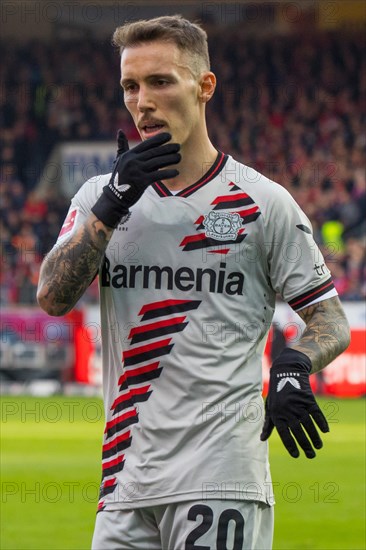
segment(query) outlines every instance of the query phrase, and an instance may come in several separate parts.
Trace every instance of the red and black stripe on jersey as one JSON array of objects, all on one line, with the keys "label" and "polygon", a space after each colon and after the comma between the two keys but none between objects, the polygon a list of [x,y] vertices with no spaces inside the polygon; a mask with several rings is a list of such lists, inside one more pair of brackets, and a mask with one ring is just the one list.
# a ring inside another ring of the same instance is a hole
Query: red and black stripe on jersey
[{"label": "red and black stripe on jersey", "polygon": [[158,368],[159,362],[154,362],[154,363],[141,367],[134,369],[128,371],[127,375],[129,384],[137,384],[158,378],[162,371],[162,367]]},{"label": "red and black stripe on jersey", "polygon": [[[232,213],[239,214],[243,226],[255,221],[261,214],[259,207],[255,204],[253,199],[232,182],[228,182],[229,190],[228,195],[221,195],[215,198],[210,204],[213,211],[228,210]],[[201,249],[220,246],[220,250],[211,250],[212,253],[228,253],[230,248],[223,250],[222,245],[239,244],[246,238],[245,227],[243,227],[239,230],[236,239],[219,240],[208,237],[204,231],[205,227],[203,223],[206,216],[202,215],[195,221],[196,231],[203,231],[201,233],[185,236],[180,244],[184,252]],[[250,208],[243,208],[250,205]]]},{"label": "red and black stripe on jersey", "polygon": [[[211,203],[214,211],[225,209],[233,209],[240,215],[243,225],[254,221],[259,217],[261,213],[258,206],[256,206],[253,199],[246,193],[242,192],[242,190],[231,181],[229,184],[230,189],[229,193],[240,191],[233,196],[230,194],[217,197]],[[203,221],[205,216],[201,215],[195,223],[197,225],[196,230],[203,230],[204,228]],[[244,210],[240,210],[241,207],[255,205]]]},{"label": "red and black stripe on jersey", "polygon": [[200,305],[201,301],[187,300],[175,300],[171,299],[152,303],[145,306],[140,309],[139,315],[142,315],[141,321],[149,320],[155,318],[183,312],[195,309]]},{"label": "red and black stripe on jersey", "polygon": [[151,393],[149,386],[134,388],[130,387],[126,384],[124,388],[123,393],[116,398],[112,406],[113,414],[116,414],[130,407],[134,407],[138,403],[143,402],[147,400]]},{"label": "red and black stripe on jersey", "polygon": [[[124,454],[115,456],[115,452],[110,460],[103,461],[102,464],[103,478],[113,475],[119,472],[123,469],[125,460],[125,456]],[[129,446],[131,443],[131,439],[130,437]]]},{"label": "red and black stripe on jersey", "polygon": [[244,229],[239,230],[239,234],[236,239],[220,240],[219,242],[216,240],[208,237],[203,233],[195,235],[191,235],[186,237],[181,241],[180,246],[182,246],[184,251],[190,251],[199,249],[206,248],[213,246],[217,247],[219,243],[219,245],[233,244],[241,243],[248,235],[244,234]]},{"label": "red and black stripe on jersey", "polygon": [[[119,389],[118,394],[111,407],[112,418],[106,423],[102,453],[102,481],[98,511],[105,509],[103,498],[114,491],[117,485],[115,474],[123,470],[125,462],[125,451],[130,447],[132,440],[130,426],[138,422],[137,404],[148,400],[153,391],[150,382],[158,378],[161,374],[163,369],[160,365],[160,361],[151,361],[170,353],[174,345],[171,338],[161,338],[163,336],[183,331],[188,324],[185,314],[177,317],[173,315],[199,308],[201,302],[189,300],[175,300],[171,299],[147,304],[140,309],[141,324],[131,329],[129,335],[130,347],[123,352],[124,371],[118,381]],[[166,318],[152,323],[143,323],[147,320],[160,318]],[[134,344],[148,341],[159,338],[152,342],[134,347]]]},{"label": "red and black stripe on jersey", "polygon": [[119,452],[124,450],[130,446],[132,440],[130,431],[123,433],[107,443],[104,444],[102,450],[102,458],[105,459],[110,458]]},{"label": "red and black stripe on jersey", "polygon": [[293,299],[288,302],[291,307],[296,311],[306,306],[318,298],[322,296],[331,290],[335,288],[331,277],[325,281],[320,284],[316,287],[310,290],[309,290]]},{"label": "red and black stripe on jersey", "polygon": [[111,420],[106,423],[105,430],[105,438],[107,439],[112,437],[113,435],[138,422],[138,414],[136,409],[132,409],[127,411],[127,412],[123,410],[118,413],[116,412],[116,416]]},{"label": "red and black stripe on jersey", "polygon": [[[115,490],[116,484],[116,479],[115,477],[108,480],[106,480],[103,486],[103,494],[102,496],[106,496],[106,495],[111,493]],[[98,505],[98,509],[100,509],[99,507]],[[101,494],[100,497],[101,498]]]},{"label": "red and black stripe on jersey", "polygon": [[169,338],[135,348],[125,351],[123,355],[125,367],[126,367],[147,361],[163,355],[169,354],[174,344],[170,344],[172,338]]},{"label": "red and black stripe on jersey", "polygon": [[234,195],[225,195],[217,197],[210,203],[214,206],[213,210],[231,209],[235,209],[253,204],[255,203],[252,198],[248,194],[243,192],[239,192]]},{"label": "red and black stripe on jersey", "polygon": [[[212,204],[215,204],[214,209],[215,210],[226,208],[240,208],[240,204],[236,203],[238,199],[242,204],[242,206],[246,206],[255,205],[249,208],[243,210],[235,211],[240,215],[243,224],[246,224],[255,221],[261,214],[260,210],[258,206],[256,206],[253,199],[247,194],[242,192],[241,189],[232,182],[230,182],[229,185],[230,189],[230,193],[239,191],[240,193],[234,195],[234,201],[230,194],[227,197],[223,196],[217,198]],[[231,203],[234,206],[230,206]]]},{"label": "red and black stripe on jersey", "polygon": [[183,321],[187,318],[184,316],[174,318],[158,322],[147,324],[139,327],[135,327],[131,329],[129,336],[132,345],[161,335],[173,333],[182,331],[188,323]]}]

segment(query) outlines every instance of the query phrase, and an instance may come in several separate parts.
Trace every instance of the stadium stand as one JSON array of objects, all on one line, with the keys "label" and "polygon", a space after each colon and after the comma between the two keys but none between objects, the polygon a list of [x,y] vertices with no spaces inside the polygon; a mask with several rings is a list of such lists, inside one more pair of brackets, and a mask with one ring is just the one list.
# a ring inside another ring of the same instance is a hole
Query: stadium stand
[{"label": "stadium stand", "polygon": [[[311,220],[317,242],[321,245],[340,296],[349,301],[365,298],[365,248],[366,226],[364,215],[366,203],[365,182],[365,118],[366,66],[362,57],[364,40],[360,33],[325,32],[312,35],[248,38],[234,28],[226,33],[210,28],[211,65],[218,78],[218,89],[209,107],[209,131],[216,146],[283,185],[290,191]],[[55,188],[40,198],[36,188],[44,165],[56,143],[71,141],[114,140],[118,128],[123,128],[130,140],[139,138],[127,111],[122,106],[122,95],[119,89],[119,60],[109,41],[91,39],[44,42],[35,40],[18,46],[0,42],[1,69],[0,120],[0,219],[2,266],[1,277],[1,304],[33,304],[41,259],[56,239],[69,203]],[[83,300],[93,303],[98,299],[95,283]]]}]

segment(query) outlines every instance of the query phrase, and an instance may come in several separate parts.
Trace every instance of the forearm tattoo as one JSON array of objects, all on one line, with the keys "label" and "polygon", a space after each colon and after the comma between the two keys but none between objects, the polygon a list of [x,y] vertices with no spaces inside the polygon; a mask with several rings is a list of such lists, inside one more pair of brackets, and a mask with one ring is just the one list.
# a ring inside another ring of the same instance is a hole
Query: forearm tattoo
[{"label": "forearm tattoo", "polygon": [[312,362],[312,373],[317,372],[327,365],[348,347],[350,340],[350,336],[349,325],[338,297],[333,297],[303,309],[298,313],[306,324],[304,332],[298,343],[292,347],[306,354]]},{"label": "forearm tattoo", "polygon": [[45,304],[48,312],[53,315],[62,315],[71,310],[93,280],[98,270],[107,245],[113,230],[108,228],[101,222],[93,216],[76,234],[71,240],[64,244],[54,247],[46,257],[42,266],[39,283],[39,302]]}]

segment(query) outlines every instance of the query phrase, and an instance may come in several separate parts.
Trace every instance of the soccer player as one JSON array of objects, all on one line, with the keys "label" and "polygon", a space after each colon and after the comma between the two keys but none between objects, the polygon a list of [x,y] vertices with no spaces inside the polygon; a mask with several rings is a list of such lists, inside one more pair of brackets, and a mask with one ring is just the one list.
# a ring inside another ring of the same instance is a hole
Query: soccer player
[{"label": "soccer player", "polygon": [[[291,457],[298,457],[300,448],[309,459],[323,446],[318,430],[328,432],[328,426],[309,385],[309,375],[322,369],[349,345],[349,328],[329,272],[315,243],[308,219],[284,188],[214,147],[206,131],[205,106],[215,92],[216,79],[210,68],[205,30],[177,15],[126,24],[116,30],[113,38],[121,53],[121,82],[125,102],[143,141],[130,150],[122,132],[118,137],[118,154],[112,174],[91,178],[75,195],[57,243],[44,260],[39,281],[38,298],[40,306],[51,315],[61,315],[71,310],[99,271],[103,357],[103,379],[106,422],[103,447],[101,492],[93,541],[93,549],[178,550],[203,549],[270,549],[272,544],[273,520],[273,498],[268,460],[267,440],[275,426]],[[306,329],[296,345],[285,350],[273,361],[265,410],[262,399],[262,355],[274,311],[277,292],[306,322]]]}]

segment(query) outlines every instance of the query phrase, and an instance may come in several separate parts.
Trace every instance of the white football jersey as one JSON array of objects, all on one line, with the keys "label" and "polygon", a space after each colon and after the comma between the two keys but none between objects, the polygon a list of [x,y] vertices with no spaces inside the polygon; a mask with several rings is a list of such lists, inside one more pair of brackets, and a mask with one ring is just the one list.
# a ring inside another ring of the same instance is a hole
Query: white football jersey
[{"label": "white football jersey", "polygon": [[[284,188],[223,153],[218,153],[217,160],[201,180],[174,195],[160,181],[150,186],[113,233],[99,274],[103,357],[103,384],[106,420],[102,462],[103,474],[99,509],[114,509],[210,498],[255,500],[273,504],[267,442],[259,441],[264,419],[262,393],[262,355],[273,315],[277,293],[296,310],[336,294],[329,272],[313,237],[309,220]],[[88,180],[74,198],[58,241],[67,240],[89,214],[111,174]]]}]

